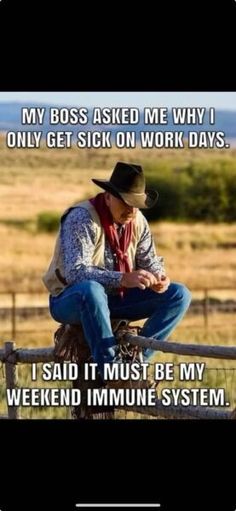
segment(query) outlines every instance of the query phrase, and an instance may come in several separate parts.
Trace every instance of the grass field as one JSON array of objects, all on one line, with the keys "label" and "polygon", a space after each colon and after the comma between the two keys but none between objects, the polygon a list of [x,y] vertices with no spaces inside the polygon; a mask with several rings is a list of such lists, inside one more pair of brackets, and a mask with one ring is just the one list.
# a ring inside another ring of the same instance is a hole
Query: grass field
[{"label": "grass field", "polygon": [[[187,165],[192,161],[216,162],[221,158],[230,162],[235,160],[236,150],[225,151],[197,150],[118,150],[50,150],[45,148],[30,150],[9,150],[4,147],[4,140],[0,137],[0,159],[1,163],[0,186],[0,232],[1,240],[0,263],[0,292],[15,291],[19,293],[34,291],[38,293],[45,292],[41,277],[48,265],[51,257],[56,235],[37,231],[37,216],[44,211],[61,213],[72,203],[96,194],[99,190],[91,181],[91,177],[108,178],[117,160],[140,163],[148,170],[156,159],[160,161],[163,169],[168,165],[180,166]],[[199,293],[195,292],[195,297],[202,297],[202,289],[206,287],[213,288],[212,295],[221,299],[235,299],[236,277],[236,224],[224,224],[157,222],[151,225],[158,253],[164,257],[167,271],[171,280],[185,283],[192,291],[198,287]],[[210,317],[207,332],[203,327],[203,317],[188,315],[174,333],[171,339],[179,341],[214,344],[235,345],[236,331],[235,316],[231,314],[217,314]],[[31,347],[52,345],[53,333],[57,325],[49,318],[36,318],[32,321],[18,321],[17,347]],[[207,359],[208,375],[208,385],[225,384],[232,396],[232,403],[235,403],[235,380],[234,363]],[[69,410],[46,409],[21,409],[22,416],[37,418],[69,418]],[[40,294],[34,297],[23,294],[17,297],[17,305],[42,304],[48,299]],[[19,384],[23,386],[31,384],[29,368],[22,366],[19,370]],[[0,348],[3,341],[9,338],[9,323],[2,319],[0,329]],[[0,374],[0,414],[6,411],[4,401],[4,376]],[[180,357],[158,353],[158,360],[179,363]],[[9,296],[2,294],[0,298],[0,307],[7,307],[10,302]],[[212,373],[218,369],[221,373],[216,382]],[[232,384],[230,374],[234,380]],[[231,291],[226,290],[230,286]]]}]

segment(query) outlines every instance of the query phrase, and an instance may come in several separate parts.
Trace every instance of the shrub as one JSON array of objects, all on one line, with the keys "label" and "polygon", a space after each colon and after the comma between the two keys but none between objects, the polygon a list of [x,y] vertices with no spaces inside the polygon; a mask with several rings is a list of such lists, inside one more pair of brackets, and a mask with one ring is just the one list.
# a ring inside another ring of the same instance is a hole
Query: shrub
[{"label": "shrub", "polygon": [[49,233],[57,231],[59,226],[60,216],[57,212],[50,211],[46,211],[38,214],[37,219],[37,230],[41,232],[47,232]]},{"label": "shrub", "polygon": [[158,190],[159,194],[159,198],[157,203],[152,209],[143,211],[148,220],[157,221],[155,220],[194,221],[225,222],[231,222],[236,221],[236,203],[235,199],[236,189],[236,164],[226,160],[206,161],[208,160],[191,162],[187,165],[183,165],[179,168],[174,167],[173,162],[164,168],[162,164],[157,164],[149,167],[148,172],[147,187]]}]

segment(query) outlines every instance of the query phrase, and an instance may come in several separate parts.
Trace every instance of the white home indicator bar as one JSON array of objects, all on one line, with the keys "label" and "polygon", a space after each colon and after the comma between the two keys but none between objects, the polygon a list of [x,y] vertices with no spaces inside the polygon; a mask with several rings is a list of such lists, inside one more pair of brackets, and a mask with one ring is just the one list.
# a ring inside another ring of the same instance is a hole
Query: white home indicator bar
[{"label": "white home indicator bar", "polygon": [[82,508],[110,508],[108,507],[117,508],[154,508],[162,506],[158,503],[108,503],[79,503],[75,505],[77,506],[75,507]]}]

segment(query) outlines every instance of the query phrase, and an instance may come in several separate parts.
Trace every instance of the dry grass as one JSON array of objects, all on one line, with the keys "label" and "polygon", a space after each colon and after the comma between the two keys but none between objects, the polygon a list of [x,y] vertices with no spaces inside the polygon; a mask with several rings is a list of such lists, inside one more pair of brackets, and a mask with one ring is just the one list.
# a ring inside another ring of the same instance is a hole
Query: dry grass
[{"label": "dry grass", "polygon": [[163,222],[152,224],[152,232],[155,234],[157,243],[163,247],[172,249],[174,245],[178,249],[196,249],[219,248],[219,246],[232,244],[236,245],[236,224],[229,224],[223,223],[219,224],[201,223],[185,223]]},{"label": "dry grass", "polygon": [[[8,183],[3,183],[1,178],[0,191],[0,219],[20,219],[18,218],[30,219],[42,211],[49,210],[61,212],[67,207],[77,201],[82,199],[91,192],[95,192],[95,186],[93,183],[89,186],[87,175],[87,169],[70,169],[65,172],[61,169],[57,169],[53,172],[51,168],[44,168],[40,174],[31,169],[27,169],[27,175],[24,174],[25,170],[18,166],[11,175],[11,180],[8,174]],[[101,179],[104,175],[104,171],[96,172]],[[5,168],[3,172],[8,173],[9,169]]]},{"label": "dry grass", "polygon": [[[43,291],[41,276],[50,260],[55,239],[55,235],[36,234],[35,223],[37,215],[44,211],[49,211],[61,213],[71,204],[97,192],[98,188],[91,182],[91,177],[108,178],[116,160],[140,162],[147,170],[150,162],[162,161],[167,165],[184,166],[196,160],[217,161],[221,158],[230,161],[235,161],[236,149],[219,151],[209,150],[144,150],[139,148],[130,150],[107,149],[101,150],[80,150],[74,147],[67,150],[41,148],[28,150],[8,149],[4,146],[4,138],[0,139],[1,174],[0,179],[0,233],[1,239],[0,268],[1,290],[6,290],[13,287],[18,291],[25,290]],[[167,270],[172,280],[182,281],[192,288],[198,286],[228,287],[236,285],[235,268],[235,251],[236,225],[227,225],[156,223],[152,227],[159,252],[165,257]],[[20,226],[22,221],[28,222],[24,231]],[[8,223],[11,221],[19,224],[18,228]]]}]

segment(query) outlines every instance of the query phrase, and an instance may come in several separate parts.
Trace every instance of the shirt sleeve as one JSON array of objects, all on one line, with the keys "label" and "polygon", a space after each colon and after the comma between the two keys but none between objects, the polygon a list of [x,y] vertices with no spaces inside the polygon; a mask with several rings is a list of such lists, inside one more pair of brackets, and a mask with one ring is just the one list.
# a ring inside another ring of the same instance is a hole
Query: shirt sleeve
[{"label": "shirt sleeve", "polygon": [[110,288],[119,288],[121,279],[123,274],[121,272],[108,270],[104,267],[100,267],[92,265],[92,258],[95,248],[96,234],[93,221],[88,211],[84,208],[73,208],[62,222],[61,231],[61,243],[64,266],[65,278],[68,284],[71,284],[85,280],[94,280]]},{"label": "shirt sleeve", "polygon": [[162,256],[157,256],[154,241],[147,221],[145,217],[143,217],[144,221],[144,228],[140,239],[138,243],[136,254],[136,269],[144,269],[152,273],[160,273],[165,276],[164,260]]}]

